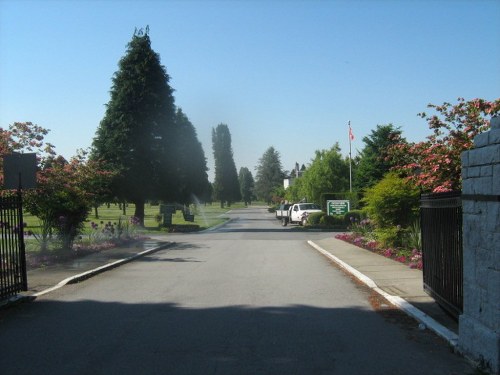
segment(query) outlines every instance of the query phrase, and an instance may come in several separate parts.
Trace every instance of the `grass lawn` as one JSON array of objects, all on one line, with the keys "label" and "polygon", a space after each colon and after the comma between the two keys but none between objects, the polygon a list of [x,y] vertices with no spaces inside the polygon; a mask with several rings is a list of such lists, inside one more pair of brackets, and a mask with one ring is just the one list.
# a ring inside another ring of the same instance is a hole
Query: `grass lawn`
[{"label": "grass lawn", "polygon": [[[236,203],[228,208],[220,208],[220,203],[214,203],[210,205],[191,206],[192,213],[194,213],[194,222],[186,222],[183,217],[182,211],[178,211],[173,215],[172,220],[173,225],[184,226],[198,226],[201,230],[209,228],[219,224],[227,220],[224,216],[225,213],[234,208],[244,208],[244,203]],[[98,208],[98,218],[96,218],[94,209],[90,212],[84,227],[84,235],[92,232],[91,222],[93,222],[99,225],[109,223],[117,223],[120,218],[127,221],[134,215],[135,207],[133,204],[128,204],[124,214],[117,204],[111,204],[108,209],[107,205],[103,205]],[[166,228],[160,227],[156,219],[157,215],[161,212],[159,205],[154,205],[146,204],[145,209],[145,228],[140,230],[141,233],[148,234],[167,232]],[[23,215],[23,221],[27,224],[26,231],[31,231],[35,233],[40,233],[40,223],[38,218],[26,212]]]},{"label": "grass lawn", "polygon": [[[42,242],[37,236],[25,236],[26,252],[26,260],[28,269],[38,268],[74,259],[96,251],[100,251],[125,244],[129,236],[136,239],[153,234],[167,233],[169,230],[177,232],[203,230],[225,222],[228,216],[224,214],[232,209],[244,208],[244,203],[237,203],[228,208],[220,208],[220,202],[209,205],[191,206],[191,212],[194,216],[194,222],[186,222],[183,217],[182,211],[178,210],[172,217],[173,228],[160,227],[156,219],[160,210],[160,206],[145,205],[145,228],[140,228],[127,225],[134,214],[135,208],[133,204],[126,205],[125,215],[118,205],[104,205],[98,208],[99,218],[95,218],[95,210],[91,211],[84,225],[84,231],[75,242],[71,251],[61,248],[60,240],[54,239],[47,242],[47,251],[40,251]],[[41,234],[40,220],[26,212],[23,215],[23,220],[26,224],[25,231],[30,231],[36,234]],[[117,237],[116,227],[123,224],[123,237]],[[104,230],[106,223],[111,223],[114,228],[112,232]],[[92,229],[92,222],[96,228]]]}]

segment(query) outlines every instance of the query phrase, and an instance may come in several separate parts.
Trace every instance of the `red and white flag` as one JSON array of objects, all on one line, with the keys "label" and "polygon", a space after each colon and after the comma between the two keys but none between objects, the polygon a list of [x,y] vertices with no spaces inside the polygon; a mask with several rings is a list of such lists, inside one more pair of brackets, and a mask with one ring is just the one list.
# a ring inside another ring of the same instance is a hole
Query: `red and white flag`
[{"label": "red and white flag", "polygon": [[350,141],[353,141],[355,139],[354,135],[352,131],[352,129],[350,125],[350,121],[349,123],[349,137]]}]

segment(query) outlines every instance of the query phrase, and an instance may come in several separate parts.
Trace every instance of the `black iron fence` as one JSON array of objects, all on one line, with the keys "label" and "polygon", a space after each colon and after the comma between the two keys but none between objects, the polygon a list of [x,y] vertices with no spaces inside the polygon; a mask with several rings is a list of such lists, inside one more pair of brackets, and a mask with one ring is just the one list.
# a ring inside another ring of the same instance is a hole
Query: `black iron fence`
[{"label": "black iron fence", "polygon": [[463,306],[463,265],[462,226],[462,208],[460,192],[449,192],[451,193],[427,194],[421,196],[421,220],[424,288],[444,309],[457,318],[461,314]]},{"label": "black iron fence", "polygon": [[16,294],[21,291],[27,290],[27,282],[25,252],[23,235],[22,212],[22,199],[20,193],[15,195],[4,197],[0,197],[0,292],[0,300],[4,300]]}]

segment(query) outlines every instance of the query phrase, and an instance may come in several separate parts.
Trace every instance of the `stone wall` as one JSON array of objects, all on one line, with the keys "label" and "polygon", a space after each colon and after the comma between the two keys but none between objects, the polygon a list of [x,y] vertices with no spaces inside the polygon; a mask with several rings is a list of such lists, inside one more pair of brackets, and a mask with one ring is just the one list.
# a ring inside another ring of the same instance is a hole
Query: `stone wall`
[{"label": "stone wall", "polygon": [[465,354],[486,365],[497,375],[500,370],[500,117],[496,117],[491,120],[491,130],[479,135],[474,139],[475,148],[462,154],[462,171],[463,229],[464,299],[463,313],[460,317],[459,326],[459,349]]}]

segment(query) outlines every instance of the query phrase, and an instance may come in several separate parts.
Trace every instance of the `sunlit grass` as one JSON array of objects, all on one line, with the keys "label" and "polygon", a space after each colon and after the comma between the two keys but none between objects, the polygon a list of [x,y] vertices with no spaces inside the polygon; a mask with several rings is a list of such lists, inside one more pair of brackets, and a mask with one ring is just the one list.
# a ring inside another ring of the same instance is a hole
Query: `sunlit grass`
[{"label": "sunlit grass", "polygon": [[[232,209],[237,209],[245,207],[243,203],[235,203],[228,207],[221,208],[220,203],[206,204],[202,204],[197,206],[192,205],[190,208],[194,216],[194,222],[189,222],[185,221],[181,210],[177,210],[172,217],[172,225],[197,225],[201,229],[206,229],[222,223],[228,219],[223,215]],[[135,209],[135,204],[126,204],[125,211],[117,204],[101,205],[97,211],[98,217],[95,216],[95,209],[91,210],[84,225],[83,236],[88,235],[92,232],[91,223],[93,222],[100,225],[110,222],[115,224],[120,220],[129,220],[134,215]],[[160,227],[156,217],[160,214],[160,205],[145,204],[145,216],[144,229],[141,229],[141,233],[157,233],[166,232],[165,228]],[[38,218],[24,211],[23,220],[26,224],[25,230],[40,234],[40,222]]]}]

